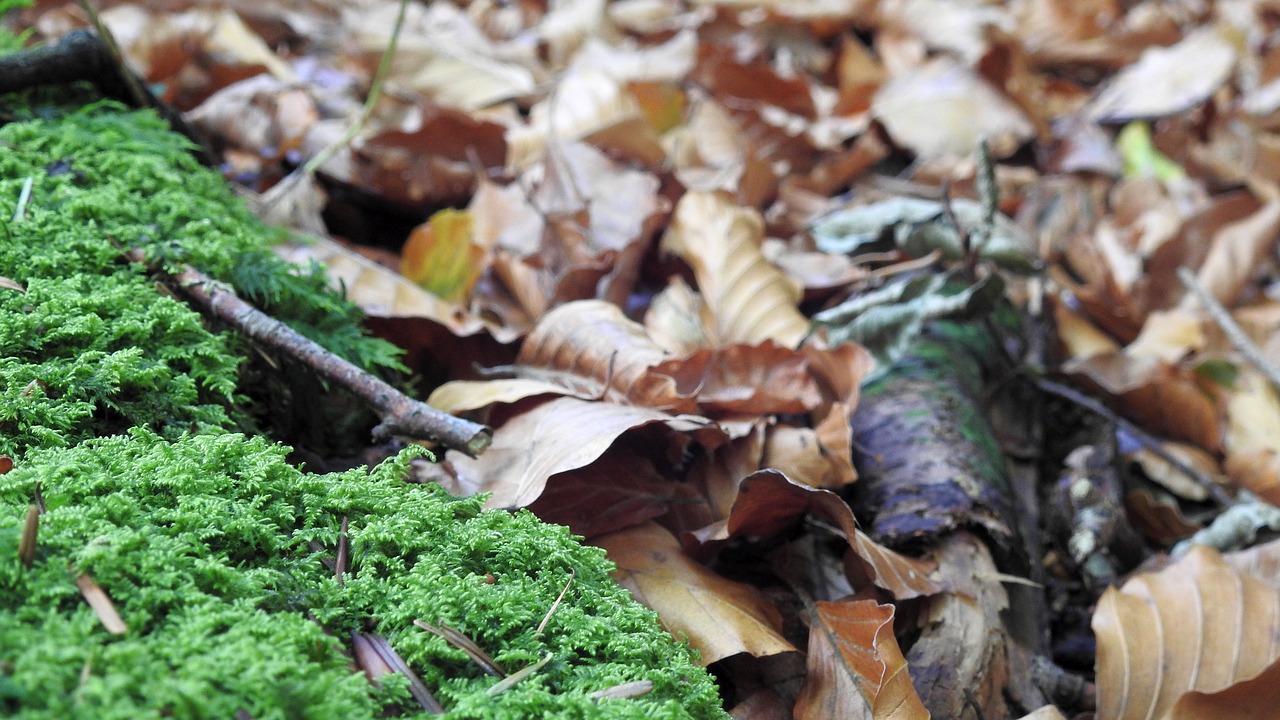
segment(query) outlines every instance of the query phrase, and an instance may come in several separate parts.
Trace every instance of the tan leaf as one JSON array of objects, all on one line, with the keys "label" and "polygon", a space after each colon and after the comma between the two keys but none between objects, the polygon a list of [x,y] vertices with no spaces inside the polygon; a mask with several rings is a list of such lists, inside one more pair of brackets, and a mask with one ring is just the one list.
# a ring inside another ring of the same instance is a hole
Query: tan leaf
[{"label": "tan leaf", "polygon": [[492,444],[477,460],[451,451],[448,456],[457,475],[456,485],[450,489],[457,494],[493,493],[486,501],[486,507],[518,508],[527,506],[541,495],[549,478],[555,474],[587,466],[606,452],[619,436],[631,429],[652,424],[661,424],[678,433],[698,433],[701,441],[714,447],[720,434],[704,419],[693,416],[675,416],[647,408],[585,401],[568,396],[547,401],[513,418],[495,430]]},{"label": "tan leaf", "polygon": [[652,165],[660,163],[665,154],[656,134],[648,124],[636,100],[620,82],[596,68],[586,68],[569,73],[562,77],[555,91],[531,109],[527,125],[510,128],[507,134],[508,151],[507,166],[514,168],[526,168],[544,155],[549,139],[570,140],[584,139],[612,128],[626,126],[630,144],[628,157]]},{"label": "tan leaf", "polygon": [[685,357],[702,348],[711,346],[707,326],[710,315],[700,295],[689,286],[681,277],[676,275],[665,288],[654,297],[646,311],[644,324],[650,337],[662,348],[676,357]]},{"label": "tan leaf", "polygon": [[516,360],[521,366],[551,371],[552,375],[528,371],[527,376],[555,381],[565,376],[589,379],[599,390],[600,397],[679,412],[692,411],[695,407],[692,398],[678,386],[677,380],[653,369],[667,358],[667,354],[650,339],[642,326],[628,319],[617,306],[602,301],[582,300],[563,305],[546,314],[526,340]]},{"label": "tan leaf", "polygon": [[1272,662],[1266,669],[1253,678],[1236,683],[1222,690],[1211,692],[1192,691],[1182,695],[1162,720],[1203,720],[1208,717],[1217,720],[1271,720],[1280,706],[1280,662]]},{"label": "tan leaf", "polygon": [[[465,12],[451,3],[434,3],[423,5],[411,3],[407,8],[404,25],[388,78],[389,85],[414,91],[443,105],[468,110],[475,110],[513,97],[532,93],[540,79],[532,70],[533,57],[493,43],[475,25]],[[354,41],[361,51],[375,58],[387,47],[398,11],[396,4],[385,3],[371,9],[350,8],[344,11],[343,26],[354,29]]]},{"label": "tan leaf", "polygon": [[1225,469],[1234,482],[1273,504],[1280,504],[1280,397],[1273,386],[1256,371],[1245,368],[1229,394],[1227,415],[1228,419],[1224,440],[1226,451]]},{"label": "tan leaf", "polygon": [[873,99],[872,111],[896,143],[908,149],[924,160],[968,158],[972,155],[981,137],[987,137],[992,144],[992,153],[999,157],[1011,154],[1022,143],[1034,136],[1034,127],[1018,107],[976,74],[944,56],[940,56],[911,71],[890,80],[882,86]]},{"label": "tan leaf", "polygon": [[715,342],[720,345],[736,343],[754,344],[769,340],[786,347],[795,347],[808,331],[809,323],[796,307],[801,295],[798,288],[765,259],[761,251],[764,229],[760,215],[753,210],[738,206],[721,193],[687,192],[677,205],[672,223],[662,241],[663,248],[680,256],[693,268],[699,290],[715,321]]},{"label": "tan leaf", "polygon": [[1129,120],[1161,117],[1184,111],[1200,103],[1228,79],[1236,62],[1236,44],[1229,39],[1227,30],[1206,26],[1193,31],[1180,42],[1170,47],[1157,47],[1146,50],[1138,61],[1122,70],[1098,95],[1088,109],[1090,117],[1103,122],[1125,122]]},{"label": "tan leaf", "polygon": [[807,675],[795,708],[795,716],[802,719],[855,718],[873,718],[877,720],[927,720],[930,716],[917,695],[907,670],[907,665],[893,632],[894,606],[870,600],[817,602],[810,625]]},{"label": "tan leaf", "polygon": [[702,413],[713,415],[717,413],[755,415],[803,413],[814,410],[823,399],[809,366],[808,358],[800,352],[767,341],[758,345],[735,344],[713,349],[702,349],[685,358],[665,361],[651,368],[654,374],[673,378],[678,387],[696,389],[697,406]]},{"label": "tan leaf", "polygon": [[[1233,306],[1244,287],[1255,277],[1264,259],[1273,251],[1280,228],[1280,201],[1273,201],[1261,207],[1258,211],[1242,220],[1225,226],[1214,235],[1209,253],[1197,273],[1197,282],[1222,304],[1228,307]],[[1189,293],[1182,302],[1182,308],[1198,309],[1198,302]]]},{"label": "tan leaf", "polygon": [[754,587],[728,580],[708,570],[685,555],[675,537],[656,523],[648,523],[597,538],[594,543],[604,548],[617,567],[614,577],[642,603],[658,612],[665,627],[677,636],[687,636],[691,644],[700,654],[700,662],[705,666],[740,652],[758,657],[796,651],[781,635],[782,616],[778,609],[764,599]]},{"label": "tan leaf", "polygon": [[689,190],[708,192],[719,190],[731,193],[746,205],[756,207],[763,203],[777,186],[778,178],[762,157],[763,151],[747,137],[743,129],[726,108],[711,100],[704,100],[693,107],[686,123],[669,133],[664,141],[669,148],[677,179]]},{"label": "tan leaf", "polygon": [[1280,592],[1234,570],[1214,550],[1195,545],[1187,555],[1159,572],[1136,575],[1119,589],[1109,588],[1099,601],[1092,623],[1098,642],[1097,678],[1099,720],[1123,720],[1162,717],[1188,691],[1215,692],[1257,675],[1280,656]]}]

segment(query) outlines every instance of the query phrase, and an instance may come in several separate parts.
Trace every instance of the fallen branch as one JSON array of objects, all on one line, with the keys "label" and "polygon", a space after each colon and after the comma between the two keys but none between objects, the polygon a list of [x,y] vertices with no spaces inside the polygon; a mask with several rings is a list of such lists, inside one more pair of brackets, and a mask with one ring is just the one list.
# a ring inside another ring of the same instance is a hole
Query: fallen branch
[{"label": "fallen branch", "polygon": [[[379,413],[382,422],[373,429],[374,439],[381,440],[397,436],[432,440],[475,457],[489,445],[492,435],[488,427],[449,415],[405,395],[387,383],[328,351],[283,323],[246,303],[226,287],[193,268],[185,265],[183,271],[170,276],[172,284],[201,309],[227,323],[250,339],[299,361],[323,378],[338,384],[366,402]],[[145,255],[135,248],[125,253],[128,259],[158,271],[146,263]]]}]

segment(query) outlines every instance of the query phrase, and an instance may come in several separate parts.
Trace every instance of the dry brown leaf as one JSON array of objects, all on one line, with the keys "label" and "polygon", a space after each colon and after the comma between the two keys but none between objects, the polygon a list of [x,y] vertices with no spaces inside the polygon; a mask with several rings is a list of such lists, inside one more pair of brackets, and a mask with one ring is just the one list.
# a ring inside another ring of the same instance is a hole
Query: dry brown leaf
[{"label": "dry brown leaf", "polygon": [[679,412],[688,412],[696,408],[693,399],[674,377],[653,369],[668,358],[666,353],[649,338],[643,326],[627,318],[617,306],[598,300],[582,300],[563,305],[546,314],[526,340],[517,359],[527,376],[555,381],[566,378],[570,388],[584,378],[598,388],[597,397]]},{"label": "dry brown leaf", "polygon": [[714,320],[714,342],[720,346],[736,343],[755,344],[770,340],[782,346],[795,347],[808,331],[809,321],[798,311],[799,289],[778,270],[766,261],[761,251],[764,227],[758,212],[737,205],[721,193],[691,192],[685,194],[677,205],[672,223],[662,241],[662,248],[683,258],[693,269],[699,290]]},{"label": "dry brown leaf", "polygon": [[[510,128],[506,136],[508,147],[507,165],[512,168],[525,169],[542,157],[550,140],[579,140],[591,137],[600,144],[625,153],[625,157],[648,166],[660,165],[665,153],[656,134],[646,121],[638,103],[619,81],[597,68],[584,68],[567,73],[561,78],[554,92],[531,109],[527,124]],[[625,130],[601,140],[597,135],[618,127]]]},{"label": "dry brown leaf", "polygon": [[628,39],[607,43],[598,38],[590,38],[574,56],[571,69],[594,68],[602,70],[617,80],[627,82],[682,82],[694,66],[698,47],[697,34],[686,27],[663,43],[651,46],[639,47]]},{"label": "dry brown leaf", "polygon": [[586,467],[560,473],[550,479],[542,495],[529,506],[530,511],[546,522],[565,525],[575,534],[589,539],[631,527],[663,515],[676,503],[689,503],[701,500],[688,485],[674,482],[656,469],[646,446],[647,436],[637,436],[635,443],[625,435],[603,456]]},{"label": "dry brown leaf", "polygon": [[476,189],[477,177],[484,169],[502,167],[506,151],[503,126],[458,110],[424,102],[419,105],[404,124],[411,128],[382,131],[367,138],[352,150],[351,176],[338,178],[406,207],[447,204],[460,204],[472,198]]},{"label": "dry brown leaf", "polygon": [[758,345],[735,344],[713,349],[702,349],[685,358],[665,361],[651,368],[653,374],[672,378],[677,386],[696,396],[698,411],[710,415],[753,415],[792,414],[812,411],[824,401],[805,354],[767,341]]},{"label": "dry brown leaf", "polygon": [[1275,589],[1280,590],[1280,540],[1273,540],[1248,549],[1224,554],[1223,559],[1242,574],[1247,575]]},{"label": "dry brown leaf", "polygon": [[549,478],[558,473],[585,467],[604,454],[620,435],[634,428],[660,423],[677,433],[692,433],[707,446],[714,447],[723,435],[703,418],[688,415],[676,416],[647,408],[585,401],[568,396],[547,401],[513,418],[495,430],[491,446],[476,460],[452,451],[447,455],[457,475],[450,491],[460,494],[492,493],[485,503],[487,507],[515,508],[527,506],[541,495]]},{"label": "dry brown leaf", "polygon": [[[390,86],[414,91],[442,105],[467,110],[475,110],[514,97],[532,93],[541,79],[530,48],[517,43],[499,44],[490,40],[463,10],[450,3],[432,3],[425,5],[409,3],[388,79]],[[377,58],[388,45],[398,11],[396,4],[384,3],[372,9],[350,8],[344,11],[343,26],[352,28],[355,45],[368,57]]]},{"label": "dry brown leaf", "polygon": [[1274,387],[1255,370],[1244,369],[1228,396],[1227,423],[1224,440],[1226,452],[1225,470],[1236,484],[1247,489],[1272,504],[1280,504],[1280,399]]},{"label": "dry brown leaf", "polygon": [[805,513],[813,513],[837,527],[849,542],[851,551],[846,560],[847,571],[855,590],[872,584],[888,592],[897,600],[937,594],[946,588],[932,576],[935,568],[932,564],[904,556],[881,546],[860,530],[847,503],[833,492],[802,486],[776,470],[765,469],[753,473],[740,482],[730,511],[725,519],[692,533],[690,537],[703,544],[721,541],[738,536],[773,536],[800,521]]},{"label": "dry brown leaf", "polygon": [[870,600],[817,602],[811,617],[807,675],[795,708],[795,717],[805,720],[826,720],[830,718],[865,718],[879,720],[927,720],[930,716],[919,699],[907,670],[907,665],[893,632],[894,606]]},{"label": "dry brown leaf", "polygon": [[1237,683],[1217,692],[1188,692],[1178,700],[1162,720],[1204,720],[1208,718],[1215,720],[1273,720],[1280,705],[1280,662],[1274,662],[1253,678]]},{"label": "dry brown leaf", "polygon": [[701,348],[712,346],[707,334],[706,320],[709,320],[709,313],[700,295],[689,286],[678,274],[671,280],[667,286],[653,298],[645,314],[644,324],[649,335],[659,346],[675,357],[686,357]]},{"label": "dry brown leaf", "polygon": [[1035,129],[1019,108],[974,72],[941,55],[911,71],[893,78],[881,87],[872,101],[873,115],[883,124],[895,142],[914,153],[922,160],[957,160],[971,157],[981,137],[987,138],[996,157],[1007,156],[1035,134]]},{"label": "dry brown leaf", "polygon": [[707,665],[739,653],[746,653],[758,657],[797,651],[781,634],[782,617],[778,609],[764,599],[754,587],[725,579],[695,562],[684,554],[677,539],[669,531],[654,523],[648,523],[597,538],[593,543],[604,548],[617,567],[614,577],[642,603],[658,612],[665,627],[677,636],[685,636],[700,655],[700,664]]},{"label": "dry brown leaf", "polygon": [[1124,499],[1126,513],[1133,526],[1147,538],[1166,547],[1186,538],[1201,529],[1201,525],[1190,521],[1184,517],[1176,502],[1167,496],[1159,497],[1145,488],[1126,492]]},{"label": "dry brown leaf", "polygon": [[[1244,287],[1255,277],[1263,262],[1273,252],[1280,229],[1280,201],[1273,201],[1266,204],[1251,216],[1222,228],[1213,238],[1208,255],[1197,272],[1197,282],[1224,306],[1232,307]],[[1199,304],[1189,293],[1183,300],[1182,308],[1197,309]]]},{"label": "dry brown leaf", "polygon": [[669,133],[664,140],[673,164],[676,178],[689,190],[709,192],[719,190],[731,193],[747,206],[760,207],[777,186],[778,178],[763,157],[763,150],[749,139],[739,123],[724,106],[708,99],[694,105],[686,122]]},{"label": "dry brown leaf", "polygon": [[251,30],[235,11],[222,7],[197,7],[174,13],[154,12],[135,4],[126,4],[104,10],[99,16],[112,33],[125,56],[147,81],[164,85],[163,98],[183,109],[191,108],[214,92],[235,82],[266,72],[285,82],[297,81],[294,71],[263,42],[262,38]]},{"label": "dry brown leaf", "polygon": [[1159,572],[1139,574],[1118,589],[1109,588],[1099,601],[1092,623],[1098,642],[1098,720],[1124,720],[1162,717],[1189,691],[1214,692],[1258,675],[1280,655],[1280,591],[1236,571],[1214,550],[1195,545],[1188,554]]},{"label": "dry brown leaf", "polygon": [[1097,96],[1089,108],[1089,116],[1101,122],[1118,123],[1131,120],[1161,117],[1184,111],[1202,102],[1229,78],[1237,60],[1237,40],[1232,40],[1230,29],[1207,26],[1192,31],[1180,42],[1170,47],[1151,48],[1144,52],[1138,62],[1123,69]]}]

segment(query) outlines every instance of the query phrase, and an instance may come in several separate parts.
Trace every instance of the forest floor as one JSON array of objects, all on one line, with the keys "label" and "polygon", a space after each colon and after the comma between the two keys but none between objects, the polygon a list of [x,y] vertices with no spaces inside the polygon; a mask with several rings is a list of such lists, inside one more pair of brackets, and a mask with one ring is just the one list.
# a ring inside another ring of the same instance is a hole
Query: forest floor
[{"label": "forest floor", "polygon": [[[279,247],[287,260],[318,261],[367,316],[366,328],[403,348],[413,382],[431,406],[492,427],[493,444],[476,458],[452,449],[413,474],[499,508],[526,508],[608,550],[619,581],[700,652],[734,718],[1252,717],[1251,708],[1276,707],[1280,645],[1280,545],[1261,543],[1280,530],[1280,43],[1280,9],[1267,2],[847,0],[564,0],[199,2],[152,0],[95,4],[134,69],[210,143],[221,169],[264,219],[314,235]],[[42,1],[5,19],[45,43],[90,23],[78,3]],[[312,462],[339,461],[332,447],[300,447]]]}]

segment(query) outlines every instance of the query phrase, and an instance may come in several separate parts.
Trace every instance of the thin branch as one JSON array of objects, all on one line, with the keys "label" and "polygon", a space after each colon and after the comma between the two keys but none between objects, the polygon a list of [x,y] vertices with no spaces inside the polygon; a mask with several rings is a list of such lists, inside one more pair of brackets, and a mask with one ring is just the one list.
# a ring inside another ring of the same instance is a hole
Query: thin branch
[{"label": "thin branch", "polygon": [[1222,330],[1234,348],[1239,352],[1275,386],[1280,388],[1280,369],[1267,358],[1236,321],[1232,317],[1229,311],[1201,285],[1193,272],[1184,265],[1177,269],[1177,276],[1186,289],[1195,295],[1213,320]]},{"label": "thin branch", "polygon": [[1035,384],[1043,391],[1070,401],[1105,418],[1133,435],[1142,445],[1183,474],[1205,488],[1214,500],[1227,507],[1234,505],[1235,501],[1215,482],[1167,450],[1159,440],[1105,406],[1100,402],[1065,385],[1042,378],[1035,378]]},{"label": "thin branch", "polygon": [[[476,458],[490,443],[492,435],[488,427],[449,415],[405,395],[389,384],[328,351],[278,320],[249,305],[224,286],[188,265],[183,271],[171,277],[172,284],[203,310],[228,324],[251,339],[304,364],[321,377],[336,383],[362,399],[379,413],[382,422],[373,430],[374,438],[381,440],[393,436],[429,439]],[[147,265],[144,254],[136,249],[125,253],[129,260]]]}]

